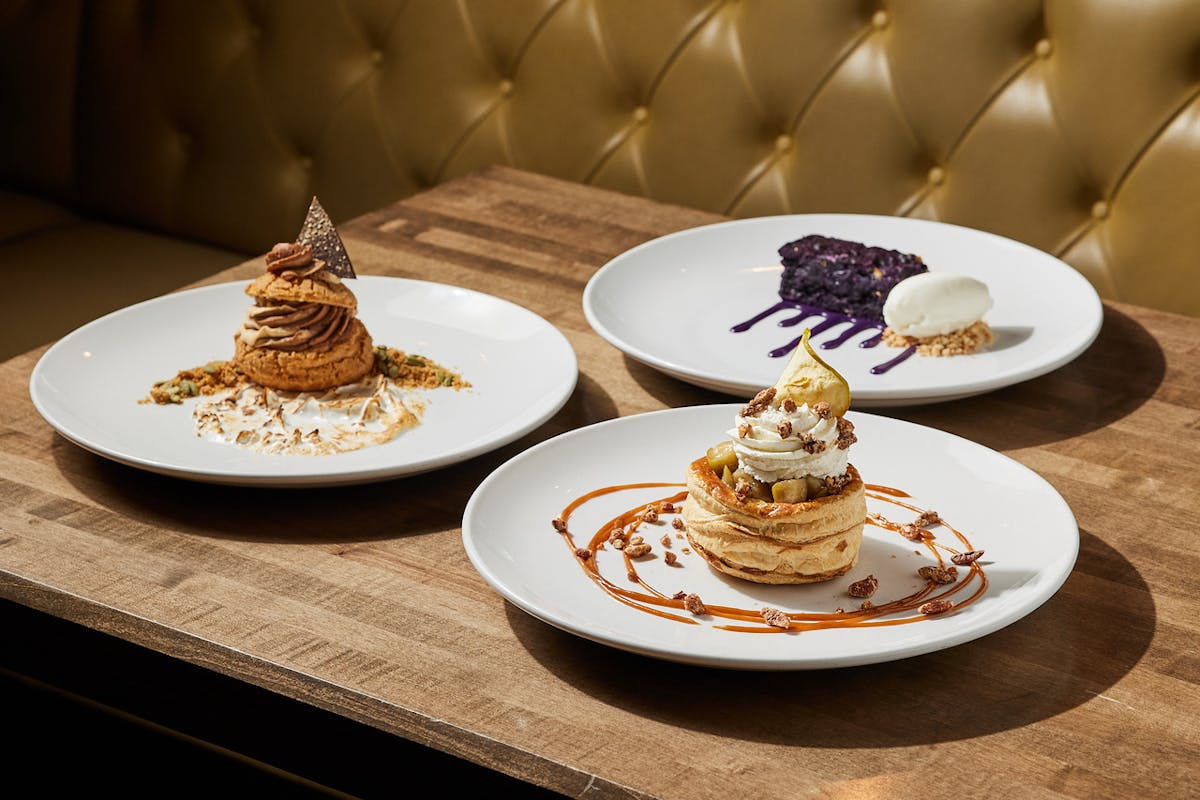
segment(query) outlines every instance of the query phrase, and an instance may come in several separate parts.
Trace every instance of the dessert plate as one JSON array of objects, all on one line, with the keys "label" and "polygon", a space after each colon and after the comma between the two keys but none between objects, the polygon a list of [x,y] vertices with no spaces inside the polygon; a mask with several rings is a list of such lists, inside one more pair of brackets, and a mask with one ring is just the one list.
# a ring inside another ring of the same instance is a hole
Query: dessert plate
[{"label": "dessert plate", "polygon": [[1092,285],[1070,265],[1035,248],[993,234],[944,223],[898,217],[844,214],[814,214],[748,218],[689,229],[648,241],[612,259],[590,278],[583,295],[583,311],[593,330],[628,356],[673,377],[710,389],[747,397],[773,383],[784,362],[768,353],[793,341],[815,318],[790,328],[778,325],[795,312],[777,311],[739,333],[731,329],[776,305],[782,269],[777,251],[783,244],[809,234],[824,234],[920,255],[931,271],[969,275],[985,282],[995,302],[985,318],[998,337],[987,350],[973,355],[938,358],[914,355],[881,375],[870,371],[903,351],[881,344],[867,349],[858,346],[877,332],[868,329],[829,349],[850,326],[843,322],[812,337],[818,353],[850,382],[856,409],[947,401],[985,392],[1043,375],[1073,360],[1096,339],[1102,320],[1102,304]]},{"label": "dessert plate", "polygon": [[41,357],[30,378],[30,393],[38,412],[62,435],[86,449],[119,462],[160,473],[212,483],[270,486],[318,486],[369,482],[433,470],[500,447],[538,427],[562,407],[574,389],[578,376],[576,355],[565,337],[544,319],[522,307],[496,297],[448,285],[398,278],[360,276],[354,283],[359,315],[377,343],[427,357],[461,374],[471,387],[416,392],[424,408],[420,424],[386,443],[332,455],[267,455],[233,445],[208,442],[196,436],[190,405],[139,404],[156,381],[171,378],[179,371],[232,356],[234,335],[251,300],[243,292],[247,282],[232,282],[170,294],[116,311],[79,328],[56,343]]},{"label": "dessert plate", "polygon": [[[650,482],[684,483],[687,465],[723,437],[741,403],[671,409],[615,419],[561,434],[510,459],[480,484],[465,508],[461,534],[470,562],[493,589],[522,610],[558,628],[613,647],[671,661],[748,670],[790,670],[841,667],[900,659],[963,644],[1014,623],[1044,603],[1058,590],[1074,567],[1079,545],[1077,522],[1064,500],[1042,477],[1010,458],[965,439],[927,427],[867,413],[849,411],[859,439],[849,453],[865,482],[900,489],[912,496],[903,501],[934,511],[985,553],[979,562],[989,583],[977,600],[939,617],[921,617],[908,624],[756,634],[717,628],[722,619],[697,617],[695,625],[647,612],[607,594],[585,571],[570,546],[551,524],[578,498],[600,489]],[[847,595],[848,584],[873,573],[878,579],[877,603],[907,595],[925,585],[916,568],[934,562],[929,552],[893,532],[867,524],[858,564],[846,576],[807,586],[771,586],[743,581],[717,573],[696,553],[688,553],[665,518],[638,531],[655,547],[653,557],[635,562],[639,577],[668,598],[678,591],[698,594],[705,605],[820,613],[857,609],[860,601]],[[579,547],[623,512],[685,490],[680,486],[620,490],[584,502],[568,517],[568,528]],[[595,564],[622,589],[646,591],[628,580],[620,555],[611,547],[596,553]],[[869,497],[868,511],[907,523],[912,512]],[[678,563],[668,566],[658,537],[669,534]],[[953,536],[932,527],[939,541]],[[955,601],[974,591],[967,586]]]}]

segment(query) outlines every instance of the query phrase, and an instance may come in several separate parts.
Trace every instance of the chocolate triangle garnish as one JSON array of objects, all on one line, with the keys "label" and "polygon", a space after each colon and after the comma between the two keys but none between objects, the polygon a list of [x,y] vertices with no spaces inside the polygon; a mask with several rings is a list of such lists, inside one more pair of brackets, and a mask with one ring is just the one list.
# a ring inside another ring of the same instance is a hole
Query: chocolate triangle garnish
[{"label": "chocolate triangle garnish", "polygon": [[311,246],[315,257],[325,262],[325,268],[339,277],[353,279],[357,277],[343,243],[331,220],[315,196],[314,197],[297,240],[298,244]]}]

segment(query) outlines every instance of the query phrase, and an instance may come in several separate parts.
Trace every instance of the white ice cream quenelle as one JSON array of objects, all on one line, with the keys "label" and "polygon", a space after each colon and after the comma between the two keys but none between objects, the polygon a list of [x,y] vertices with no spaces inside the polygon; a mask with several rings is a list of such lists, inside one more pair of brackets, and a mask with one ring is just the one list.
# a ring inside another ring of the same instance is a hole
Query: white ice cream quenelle
[{"label": "white ice cream quenelle", "polygon": [[[820,478],[843,475],[847,471],[848,451],[837,447],[838,431],[836,419],[832,417],[821,419],[805,402],[790,413],[779,407],[768,407],[754,416],[736,415],[734,427],[728,434],[741,467],[756,479],[768,483],[799,478],[810,475]],[[785,439],[780,436],[780,425],[786,422],[791,424],[791,435]],[[824,447],[808,445],[814,452],[808,452],[804,446],[809,437],[821,442]],[[749,425],[748,435],[739,435],[739,427]]]},{"label": "white ice cream quenelle", "polygon": [[892,288],[883,306],[884,320],[890,329],[903,336],[922,338],[947,334],[963,329],[981,320],[992,306],[992,300],[986,284],[970,276],[927,272],[902,280]]}]

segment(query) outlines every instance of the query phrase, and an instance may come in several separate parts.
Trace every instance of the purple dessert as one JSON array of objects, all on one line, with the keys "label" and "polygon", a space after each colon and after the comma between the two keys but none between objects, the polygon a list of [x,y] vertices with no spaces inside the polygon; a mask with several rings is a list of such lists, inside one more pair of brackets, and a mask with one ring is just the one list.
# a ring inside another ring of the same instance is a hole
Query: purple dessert
[{"label": "purple dessert", "polygon": [[929,270],[919,256],[851,241],[813,234],[785,244],[778,250],[784,269],[778,293],[783,300],[822,308],[854,318],[883,322],[882,307],[891,289],[901,280]]}]

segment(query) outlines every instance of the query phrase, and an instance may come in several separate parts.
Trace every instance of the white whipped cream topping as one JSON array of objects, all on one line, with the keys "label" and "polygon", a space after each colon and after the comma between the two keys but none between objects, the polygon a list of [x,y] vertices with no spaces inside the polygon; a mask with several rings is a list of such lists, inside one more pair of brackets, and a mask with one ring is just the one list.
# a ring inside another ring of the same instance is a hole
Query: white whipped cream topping
[{"label": "white whipped cream topping", "polygon": [[901,335],[922,338],[946,334],[965,328],[980,320],[992,306],[992,299],[987,287],[983,282],[967,276],[928,272],[912,276],[897,283],[890,292],[883,306],[884,319],[889,328]]},{"label": "white whipped cream topping", "polygon": [[[836,418],[821,419],[804,403],[790,413],[776,407],[768,407],[758,415],[750,417],[736,416],[733,429],[727,432],[741,467],[758,480],[769,483],[812,475],[819,478],[844,475],[847,470],[849,451],[837,448],[838,432]],[[825,445],[824,449],[813,454],[804,451],[800,434],[807,434]],[[785,439],[780,437],[779,424],[790,421],[792,428],[791,435]],[[750,424],[749,436],[739,437],[738,426]]]},{"label": "white whipped cream topping", "polygon": [[212,441],[243,446],[264,453],[322,455],[348,451],[388,441],[419,422],[418,416],[411,410],[401,389],[383,376],[375,376],[320,393],[278,391],[251,384],[200,398],[193,411],[198,436]]}]

